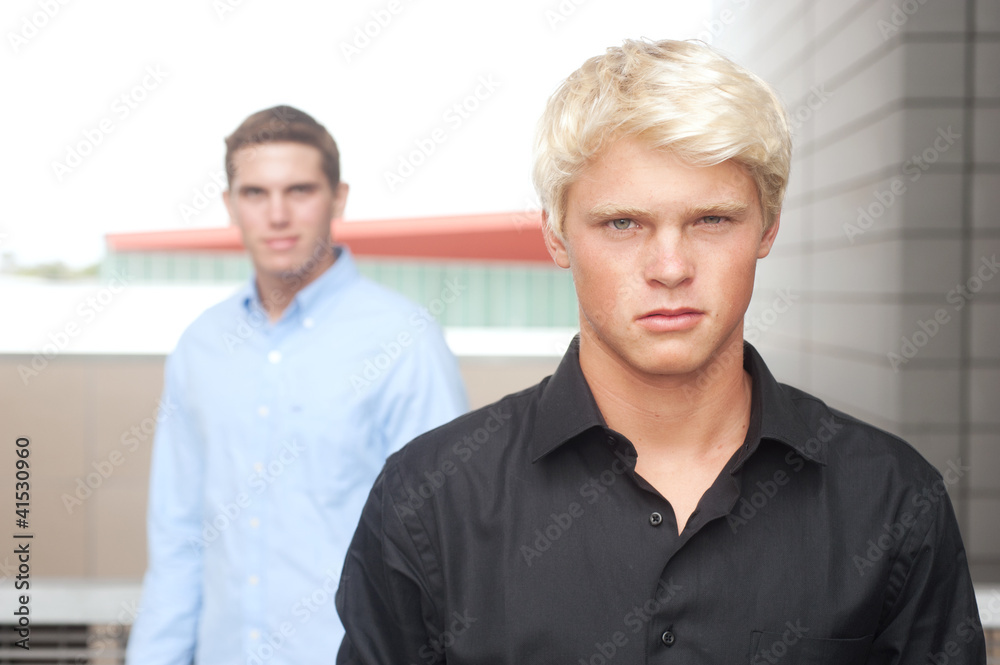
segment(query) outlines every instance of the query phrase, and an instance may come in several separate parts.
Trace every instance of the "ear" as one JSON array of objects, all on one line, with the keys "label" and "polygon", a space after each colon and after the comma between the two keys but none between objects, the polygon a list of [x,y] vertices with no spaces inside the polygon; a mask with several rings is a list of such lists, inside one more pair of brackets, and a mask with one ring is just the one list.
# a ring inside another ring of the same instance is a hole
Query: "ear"
[{"label": "ear", "polygon": [[334,200],[332,221],[342,219],[344,211],[346,207],[346,203],[349,191],[349,185],[341,181],[337,186],[334,192]]},{"label": "ear", "polygon": [[775,219],[774,223],[763,233],[758,250],[758,259],[762,259],[768,255],[776,238],[780,222],[780,211]]},{"label": "ear", "polygon": [[543,235],[546,247],[556,265],[564,269],[570,268],[569,254],[564,239],[559,237],[551,227],[549,223],[549,215],[548,211],[542,210],[542,227]]}]

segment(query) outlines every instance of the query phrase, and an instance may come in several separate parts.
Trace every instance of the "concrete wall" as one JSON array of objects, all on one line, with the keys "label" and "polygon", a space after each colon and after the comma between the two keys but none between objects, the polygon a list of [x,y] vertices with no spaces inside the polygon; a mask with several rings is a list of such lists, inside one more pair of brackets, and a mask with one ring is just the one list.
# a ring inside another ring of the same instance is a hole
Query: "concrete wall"
[{"label": "concrete wall", "polygon": [[[1000,247],[1000,4],[994,0],[868,0],[841,2],[716,0],[715,18],[703,36],[778,88],[794,121],[796,140],[791,184],[774,253],[762,263],[751,319],[758,317],[759,348],[781,379],[815,393],[844,410],[906,438],[942,470],[954,466],[949,492],[957,511],[977,582],[1000,582],[1000,279],[995,262]],[[781,289],[795,300],[787,313],[767,312]]]}]

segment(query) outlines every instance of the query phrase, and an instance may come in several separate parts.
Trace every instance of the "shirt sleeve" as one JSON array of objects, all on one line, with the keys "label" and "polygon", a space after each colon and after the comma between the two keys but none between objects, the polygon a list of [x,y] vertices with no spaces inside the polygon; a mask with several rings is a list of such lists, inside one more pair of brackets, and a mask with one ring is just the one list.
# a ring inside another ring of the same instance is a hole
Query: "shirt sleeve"
[{"label": "shirt sleeve", "polygon": [[915,523],[909,537],[904,543],[890,574],[887,595],[887,610],[871,649],[870,663],[900,665],[926,665],[930,663],[947,663],[951,665],[986,665],[985,641],[966,555],[951,502],[947,496],[935,495],[932,499],[925,496],[914,502],[925,513]]},{"label": "shirt sleeve", "polygon": [[141,605],[129,638],[126,658],[128,665],[188,665],[193,662],[201,602],[202,574],[202,533],[203,445],[184,399],[182,379],[177,358],[173,354],[166,363],[164,389],[153,446],[148,513],[148,566],[144,581]]},{"label": "shirt sleeve", "polygon": [[[433,639],[436,611],[424,564],[434,561],[430,553],[420,551],[404,524],[405,515],[396,509],[387,485],[394,476],[391,461],[376,481],[370,494],[346,558],[336,598],[336,606],[346,632],[336,660],[338,665],[383,665],[421,662],[430,665],[441,661]],[[416,540],[426,542],[426,534],[419,532]]]},{"label": "shirt sleeve", "polygon": [[448,347],[440,330],[435,323],[424,320],[425,328],[417,330],[412,336],[413,341],[385,382],[382,391],[377,422],[381,423],[385,456],[395,452],[412,439],[461,415],[469,409],[466,394],[456,359]]}]

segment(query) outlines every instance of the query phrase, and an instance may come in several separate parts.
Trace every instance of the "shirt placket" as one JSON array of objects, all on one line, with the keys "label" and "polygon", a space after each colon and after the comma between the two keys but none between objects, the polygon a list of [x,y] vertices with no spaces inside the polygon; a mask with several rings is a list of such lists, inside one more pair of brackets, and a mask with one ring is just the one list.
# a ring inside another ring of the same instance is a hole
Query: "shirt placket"
[{"label": "shirt placket", "polygon": [[[259,366],[260,378],[254,417],[257,427],[253,428],[251,447],[254,461],[247,475],[255,474],[269,489],[275,474],[273,452],[285,429],[285,411],[283,400],[285,382],[285,344],[288,326],[284,317],[278,324],[264,326],[255,360]],[[242,596],[245,600],[245,614],[248,618],[246,633],[249,654],[259,653],[266,643],[267,631],[268,546],[269,520],[273,514],[271,492],[265,491],[251,491],[252,501],[243,525],[246,536],[247,550],[242,553],[246,562],[242,581]]]}]

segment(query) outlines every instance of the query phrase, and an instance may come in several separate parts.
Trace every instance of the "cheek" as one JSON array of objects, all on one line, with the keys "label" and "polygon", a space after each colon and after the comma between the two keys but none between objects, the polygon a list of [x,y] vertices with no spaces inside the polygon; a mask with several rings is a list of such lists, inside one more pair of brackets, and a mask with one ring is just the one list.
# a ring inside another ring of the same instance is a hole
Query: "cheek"
[{"label": "cheek", "polygon": [[621,320],[632,304],[638,297],[638,285],[636,281],[610,262],[584,263],[578,261],[572,264],[574,280],[580,305],[588,319],[596,324],[605,325]]}]

